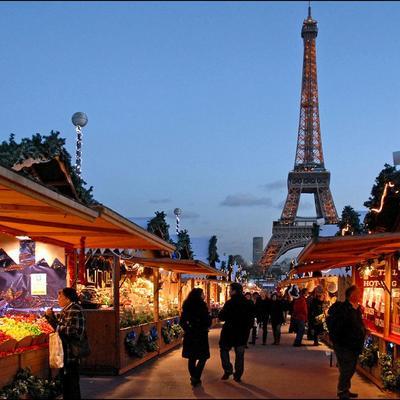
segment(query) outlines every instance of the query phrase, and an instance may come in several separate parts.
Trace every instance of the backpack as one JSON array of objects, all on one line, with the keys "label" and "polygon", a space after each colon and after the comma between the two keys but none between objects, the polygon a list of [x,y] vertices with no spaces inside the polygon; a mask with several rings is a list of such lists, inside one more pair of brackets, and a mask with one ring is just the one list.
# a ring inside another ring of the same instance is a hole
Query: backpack
[{"label": "backpack", "polygon": [[336,301],[328,310],[328,314],[326,318],[326,322],[330,338],[333,343],[337,343],[343,336],[345,329],[345,302]]}]

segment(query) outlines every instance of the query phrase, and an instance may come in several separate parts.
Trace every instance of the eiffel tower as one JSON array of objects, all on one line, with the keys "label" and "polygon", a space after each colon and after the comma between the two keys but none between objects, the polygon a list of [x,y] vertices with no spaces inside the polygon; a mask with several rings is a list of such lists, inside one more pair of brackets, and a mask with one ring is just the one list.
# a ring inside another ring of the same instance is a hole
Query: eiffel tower
[{"label": "eiffel tower", "polygon": [[[319,108],[317,80],[316,47],[316,39],[318,31],[317,22],[311,17],[311,8],[309,4],[308,11],[308,17],[304,20],[301,33],[304,45],[302,84],[297,145],[294,168],[288,175],[288,195],[280,219],[273,222],[272,236],[267,245],[259,263],[265,268],[269,267],[282,255],[292,249],[305,246],[313,236],[314,227],[318,220],[323,218],[325,224],[334,224],[338,223],[338,217],[330,189],[330,172],[325,169],[320,129]],[[314,194],[316,217],[302,218],[297,216],[300,199],[302,193]]]}]

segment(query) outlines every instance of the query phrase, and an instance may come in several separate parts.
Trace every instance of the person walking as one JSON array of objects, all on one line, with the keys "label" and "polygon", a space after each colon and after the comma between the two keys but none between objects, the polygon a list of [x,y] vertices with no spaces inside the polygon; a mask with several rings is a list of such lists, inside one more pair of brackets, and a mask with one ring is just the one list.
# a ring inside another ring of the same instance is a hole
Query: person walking
[{"label": "person walking", "polygon": [[262,291],[256,303],[256,319],[260,330],[262,328],[263,333],[262,336],[262,345],[266,345],[268,332],[268,324],[270,317],[270,303],[271,301],[266,291]]},{"label": "person walking", "polygon": [[190,376],[191,385],[195,387],[201,384],[201,376],[206,363],[210,356],[208,334],[212,321],[207,305],[204,300],[204,291],[200,288],[193,288],[182,305],[182,313],[180,319],[180,324],[184,331],[182,357],[188,359],[188,369]]},{"label": "person walking", "polygon": [[339,376],[337,390],[337,396],[342,399],[358,398],[358,394],[350,392],[351,380],[355,372],[358,358],[362,351],[364,343],[366,331],[362,318],[362,312],[359,304],[360,298],[360,292],[356,285],[352,285],[345,291],[345,302],[335,302],[328,310],[328,315],[326,320],[330,336],[336,356],[339,369]]},{"label": "person walking", "polygon": [[278,297],[278,293],[273,293],[271,297],[270,307],[271,323],[274,340],[273,345],[279,345],[281,336],[281,326],[284,321],[284,303],[282,299]]},{"label": "person walking", "polygon": [[252,295],[251,300],[253,303],[255,311],[255,317],[253,323],[253,325],[251,331],[251,341],[248,343],[254,345],[256,344],[256,339],[258,338],[257,333],[259,322],[259,318],[260,316],[258,312],[259,312],[260,304],[260,298],[261,298],[258,292],[253,292]]},{"label": "person walking", "polygon": [[[230,298],[225,304],[219,314],[219,320],[224,322],[221,332],[219,344],[221,361],[224,372],[221,380],[227,380],[233,374],[235,382],[240,382],[244,371],[244,359],[245,347],[254,321],[255,311],[253,303],[244,297],[242,285],[238,283],[232,283],[230,286]],[[235,371],[230,360],[229,353],[233,346],[235,353]]]},{"label": "person walking", "polygon": [[59,334],[62,342],[64,354],[64,367],[61,371],[61,375],[63,392],[63,399],[68,400],[77,400],[81,399],[79,370],[80,360],[80,348],[87,339],[84,314],[80,305],[78,304],[79,300],[76,289],[67,287],[62,289],[58,293],[58,302],[62,309],[60,314],[56,315],[52,309],[47,309],[45,313],[45,317],[49,323]]},{"label": "person walking", "polygon": [[299,298],[294,300],[293,305],[293,311],[292,316],[294,329],[296,333],[296,337],[293,346],[298,347],[302,346],[302,340],[305,330],[305,324],[308,318],[308,310],[306,300],[307,289],[303,288],[300,292]]}]

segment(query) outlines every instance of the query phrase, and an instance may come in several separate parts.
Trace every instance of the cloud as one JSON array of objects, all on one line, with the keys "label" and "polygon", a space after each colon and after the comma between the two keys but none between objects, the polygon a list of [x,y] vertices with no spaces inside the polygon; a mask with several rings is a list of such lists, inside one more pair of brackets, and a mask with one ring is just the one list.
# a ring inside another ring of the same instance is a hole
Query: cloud
[{"label": "cloud", "polygon": [[246,207],[259,206],[274,207],[271,199],[267,197],[256,197],[252,195],[248,194],[236,194],[232,195],[229,195],[219,204],[223,206],[234,207]]},{"label": "cloud", "polygon": [[269,191],[285,189],[287,186],[287,185],[286,181],[282,180],[278,180],[276,181],[270,182],[260,186],[266,190],[271,190]]},{"label": "cloud", "polygon": [[170,203],[171,201],[171,199],[169,198],[162,198],[158,199],[153,199],[149,200],[149,203],[155,204],[159,204]]}]

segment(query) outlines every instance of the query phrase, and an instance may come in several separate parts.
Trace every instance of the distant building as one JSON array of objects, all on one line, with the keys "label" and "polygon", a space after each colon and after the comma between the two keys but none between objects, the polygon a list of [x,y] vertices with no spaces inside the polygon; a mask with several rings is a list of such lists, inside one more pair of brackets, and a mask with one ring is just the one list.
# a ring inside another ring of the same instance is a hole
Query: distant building
[{"label": "distant building", "polygon": [[263,237],[253,237],[253,265],[259,264],[258,263],[263,253],[264,248],[263,247]]}]

